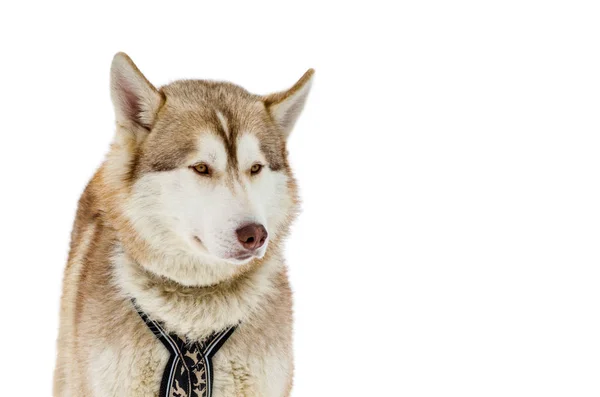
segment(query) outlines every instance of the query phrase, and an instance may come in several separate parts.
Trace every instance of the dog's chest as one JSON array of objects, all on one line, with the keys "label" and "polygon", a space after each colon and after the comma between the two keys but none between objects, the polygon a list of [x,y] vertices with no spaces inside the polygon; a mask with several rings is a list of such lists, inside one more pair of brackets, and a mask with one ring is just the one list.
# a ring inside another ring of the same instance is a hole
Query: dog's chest
[{"label": "dog's chest", "polygon": [[[237,331],[223,347],[212,357],[212,397],[273,396],[280,396],[284,395],[292,368],[291,360],[286,352],[275,348],[258,354],[248,344],[238,342],[245,337],[243,329]],[[91,364],[94,392],[99,396],[106,396],[159,397],[162,382],[171,360],[171,354],[161,343],[150,335],[152,339],[114,349],[102,349],[101,353],[91,358]],[[208,397],[206,385],[207,375],[205,366],[200,365],[193,369],[190,378],[181,377],[177,379],[196,383],[192,389],[201,391],[189,393],[187,384],[174,384],[168,397]],[[194,362],[201,362],[201,355],[192,348],[184,353],[188,359],[185,365],[192,366]],[[174,370],[182,370],[184,366],[178,366]]]},{"label": "dog's chest", "polygon": [[170,354],[170,356],[164,369],[160,387],[159,397],[212,397],[213,393],[214,373],[212,360],[214,356],[235,331],[236,326],[231,326],[217,332],[212,333],[201,340],[182,339],[179,335],[167,332],[163,325],[147,316],[140,308],[136,306],[134,301],[138,313],[148,328]]}]

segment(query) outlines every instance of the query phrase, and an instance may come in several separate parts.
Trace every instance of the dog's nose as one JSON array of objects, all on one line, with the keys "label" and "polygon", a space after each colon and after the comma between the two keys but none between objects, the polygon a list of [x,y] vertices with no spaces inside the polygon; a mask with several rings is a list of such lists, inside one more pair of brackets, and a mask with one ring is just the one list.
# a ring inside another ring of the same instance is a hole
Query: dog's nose
[{"label": "dog's nose", "polygon": [[242,227],[236,230],[236,233],[239,241],[246,249],[250,250],[254,250],[260,248],[265,242],[267,238],[268,234],[264,226],[259,224],[250,224]]}]

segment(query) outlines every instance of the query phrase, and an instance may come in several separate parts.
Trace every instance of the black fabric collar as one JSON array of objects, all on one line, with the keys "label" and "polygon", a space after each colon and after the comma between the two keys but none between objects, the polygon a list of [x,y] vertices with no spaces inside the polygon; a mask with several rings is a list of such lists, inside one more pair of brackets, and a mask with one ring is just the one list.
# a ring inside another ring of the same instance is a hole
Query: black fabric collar
[{"label": "black fabric collar", "polygon": [[169,352],[170,356],[164,371],[161,383],[159,397],[212,397],[213,375],[212,358],[232,334],[236,330],[236,325],[212,334],[202,341],[186,341],[175,334],[166,332],[161,324],[151,319],[132,301],[139,315],[158,340],[162,343]]}]

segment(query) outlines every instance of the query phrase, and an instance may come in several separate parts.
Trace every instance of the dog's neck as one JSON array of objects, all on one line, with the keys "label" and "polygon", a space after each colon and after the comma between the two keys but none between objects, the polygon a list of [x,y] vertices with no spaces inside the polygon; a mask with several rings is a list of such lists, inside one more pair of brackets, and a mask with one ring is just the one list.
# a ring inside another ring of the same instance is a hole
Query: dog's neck
[{"label": "dog's neck", "polygon": [[201,340],[214,332],[245,321],[256,312],[268,297],[275,291],[274,286],[275,278],[279,272],[284,271],[282,258],[276,251],[265,257],[260,265],[254,267],[232,279],[211,286],[199,287],[184,286],[166,278],[154,274],[145,269],[117,246],[113,260],[115,282],[126,298],[135,300],[141,309],[154,319],[162,322],[167,330],[194,340]]}]

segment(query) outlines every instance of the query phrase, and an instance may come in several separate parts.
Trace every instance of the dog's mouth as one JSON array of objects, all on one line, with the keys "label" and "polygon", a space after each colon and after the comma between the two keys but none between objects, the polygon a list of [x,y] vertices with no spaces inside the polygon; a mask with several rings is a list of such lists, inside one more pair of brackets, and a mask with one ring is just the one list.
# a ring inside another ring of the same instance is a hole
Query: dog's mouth
[{"label": "dog's mouth", "polygon": [[258,258],[262,256],[257,252],[252,252],[242,251],[240,252],[236,252],[226,256],[224,259],[236,263],[236,264],[245,263],[253,259],[254,258]]},{"label": "dog's mouth", "polygon": [[[259,258],[263,257],[260,255],[258,250],[253,252],[243,251],[234,252],[222,258],[224,260],[232,262],[236,264],[242,264],[247,262],[253,258]],[[199,237],[194,235],[193,239],[197,244],[205,253],[209,254],[210,252]]]}]

